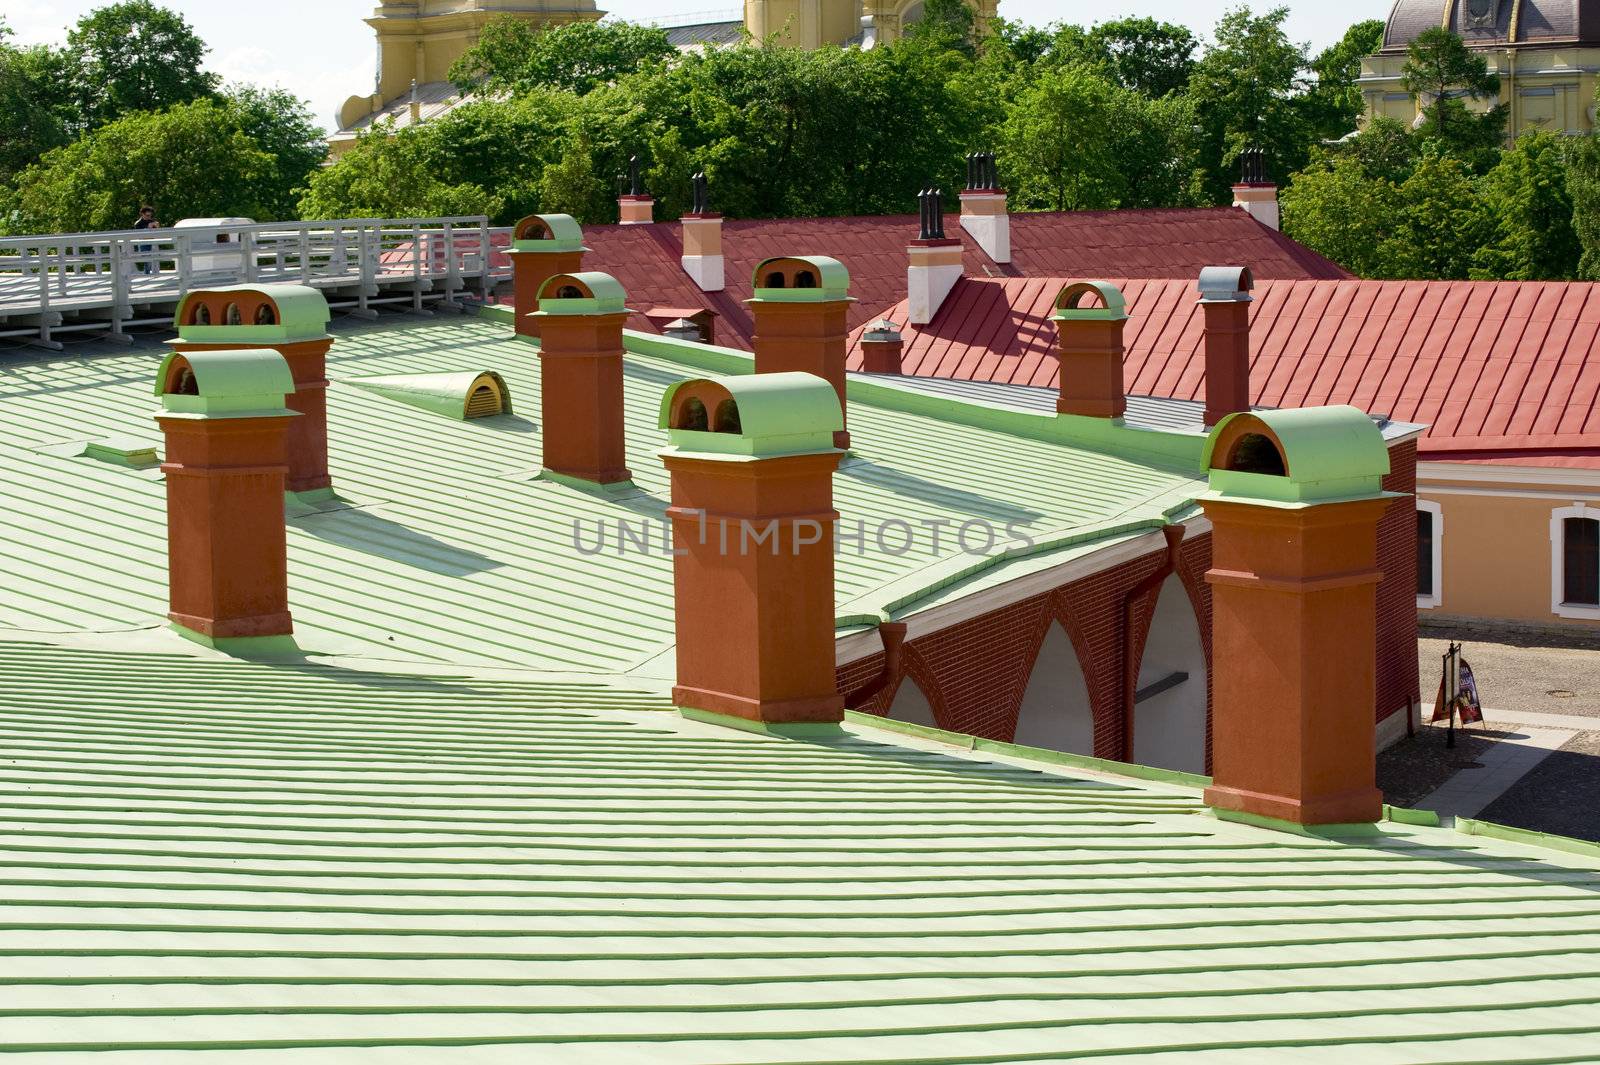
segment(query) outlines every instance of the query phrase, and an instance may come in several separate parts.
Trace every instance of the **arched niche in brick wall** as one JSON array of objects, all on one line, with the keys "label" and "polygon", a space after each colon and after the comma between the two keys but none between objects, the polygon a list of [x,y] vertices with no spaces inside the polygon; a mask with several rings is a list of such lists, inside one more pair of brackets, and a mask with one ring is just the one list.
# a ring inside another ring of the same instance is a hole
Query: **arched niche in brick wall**
[{"label": "arched niche in brick wall", "polygon": [[1181,578],[1174,573],[1162,584],[1143,653],[1136,689],[1145,696],[1135,704],[1133,761],[1139,765],[1196,773],[1205,773],[1207,704],[1206,659],[1194,607]]},{"label": "arched niche in brick wall", "polygon": [[1083,755],[1094,755],[1094,722],[1088,689],[1076,650],[1060,623],[1051,622],[1030,676],[1019,714],[1014,741],[1023,745]]},{"label": "arched niche in brick wall", "polygon": [[939,727],[932,705],[926,695],[913,679],[907,675],[900,684],[889,710],[888,717],[893,720],[932,727]]}]

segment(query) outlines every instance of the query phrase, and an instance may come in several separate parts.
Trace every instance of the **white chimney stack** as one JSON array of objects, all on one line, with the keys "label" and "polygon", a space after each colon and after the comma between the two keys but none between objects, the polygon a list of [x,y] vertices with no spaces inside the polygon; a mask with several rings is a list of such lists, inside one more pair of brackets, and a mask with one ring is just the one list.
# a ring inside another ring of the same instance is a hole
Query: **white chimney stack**
[{"label": "white chimney stack", "polygon": [[1011,263],[1011,236],[1006,191],[998,186],[994,153],[972,153],[967,158],[967,188],[960,194],[961,208],[960,225],[996,264]]},{"label": "white chimney stack", "polygon": [[908,291],[909,325],[926,325],[931,322],[955,285],[963,276],[963,246],[961,240],[946,237],[943,224],[943,193],[936,189],[929,189],[918,195],[921,214],[921,230],[919,238],[909,246]]},{"label": "white chimney stack", "polygon": [[1281,217],[1277,184],[1267,177],[1265,151],[1258,148],[1250,148],[1240,154],[1241,179],[1234,187],[1234,207],[1243,209],[1260,223],[1276,231],[1281,229]]}]

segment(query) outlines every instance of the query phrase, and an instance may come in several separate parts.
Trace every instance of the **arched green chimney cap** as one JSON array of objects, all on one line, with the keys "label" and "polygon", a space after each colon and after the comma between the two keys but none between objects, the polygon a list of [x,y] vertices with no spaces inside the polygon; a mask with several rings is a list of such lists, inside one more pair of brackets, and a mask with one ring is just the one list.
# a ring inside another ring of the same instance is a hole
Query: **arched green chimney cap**
[{"label": "arched green chimney cap", "polygon": [[512,250],[527,252],[584,251],[582,228],[572,216],[565,214],[537,214],[527,216],[517,222],[513,230]]},{"label": "arched green chimney cap", "polygon": [[[1107,281],[1075,281],[1065,286],[1058,295],[1055,302],[1056,311],[1051,320],[1059,321],[1082,320],[1125,320],[1129,317],[1126,311],[1126,300],[1119,288]],[[1081,300],[1090,295],[1097,295],[1102,303],[1102,307],[1080,307]]]},{"label": "arched green chimney cap", "polygon": [[[189,291],[180,302],[173,320],[181,341],[196,343],[237,343],[244,346],[274,345],[326,339],[331,313],[324,295],[315,288],[296,284],[220,286]],[[229,305],[239,308],[242,323],[237,325],[226,325]],[[269,313],[270,321],[258,321],[257,312],[264,307]],[[210,322],[203,324],[197,320],[203,307]]]},{"label": "arched green chimney cap", "polygon": [[[293,415],[285,406],[285,397],[296,390],[292,375],[283,355],[271,349],[231,349],[217,351],[171,352],[163,360],[154,385],[154,392],[161,400],[165,413],[194,417],[256,417]],[[185,368],[192,374],[192,389],[184,390]]]},{"label": "arched green chimney cap", "polygon": [[[1210,473],[1212,491],[1208,497],[1294,505],[1383,496],[1382,479],[1391,471],[1390,456],[1381,431],[1370,416],[1350,405],[1259,411],[1229,415],[1213,429],[1203,453],[1203,463]],[[1273,447],[1284,472],[1280,475],[1250,469],[1240,460],[1242,444],[1251,448]]]},{"label": "arched green chimney cap", "polygon": [[[836,259],[824,256],[790,256],[765,259],[755,270],[752,281],[755,300],[774,302],[828,302],[849,300],[850,275],[847,267]],[[782,284],[772,284],[776,280]]]},{"label": "arched green chimney cap", "polygon": [[[844,428],[844,417],[837,393],[828,381],[806,372],[711,377],[681,381],[669,387],[663,395],[658,425],[669,432],[670,452],[724,455],[743,459],[833,451],[833,435]],[[705,428],[694,428],[695,402],[705,419]]]},{"label": "arched green chimney cap", "polygon": [[[539,291],[539,310],[533,313],[541,315],[585,315],[627,312],[625,304],[626,294],[622,285],[611,275],[596,270],[554,276],[546,281]],[[560,296],[561,291],[571,289],[578,295]]]}]

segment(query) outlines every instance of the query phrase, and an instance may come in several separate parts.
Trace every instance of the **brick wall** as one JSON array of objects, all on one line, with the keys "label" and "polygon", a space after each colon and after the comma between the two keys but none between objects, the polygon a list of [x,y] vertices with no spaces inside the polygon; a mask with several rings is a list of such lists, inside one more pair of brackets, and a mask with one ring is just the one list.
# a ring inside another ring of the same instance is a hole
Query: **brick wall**
[{"label": "brick wall", "polygon": [[[926,695],[941,728],[1002,741],[1012,740],[1026,687],[1049,624],[1060,622],[1078,653],[1095,721],[1094,754],[1123,761],[1129,756],[1131,733],[1126,701],[1130,673],[1134,679],[1158,598],[1152,591],[1124,610],[1128,594],[1162,566],[1164,555],[1158,551],[1094,575],[908,642],[902,674],[862,710],[886,716],[898,685],[910,676]],[[1410,506],[1396,502],[1380,524],[1378,560],[1386,579],[1378,585],[1376,720],[1405,711],[1418,699],[1417,616],[1415,605],[1415,520]],[[1210,705],[1212,688],[1211,588],[1204,578],[1211,565],[1211,535],[1189,537],[1180,548],[1177,572],[1195,610],[1208,666],[1207,700]],[[1416,446],[1409,442],[1392,449],[1392,470],[1384,489],[1411,496],[1415,490]],[[848,692],[877,677],[884,663],[881,652],[839,669],[839,690]],[[1208,721],[1205,761],[1208,771],[1212,763],[1211,732]]]},{"label": "brick wall", "polygon": [[[1130,738],[1125,679],[1136,670],[1158,598],[1153,590],[1125,609],[1128,594],[1163,566],[1164,551],[1156,551],[1100,573],[907,642],[902,675],[862,710],[885,716],[899,684],[909,676],[926,695],[941,728],[1002,741],[1012,740],[1032,668],[1050,624],[1059,621],[1078,653],[1095,722],[1095,755],[1126,760]],[[1210,607],[1204,573],[1210,563],[1210,536],[1189,539],[1181,548],[1179,574],[1195,609],[1208,662],[1210,654]],[[879,675],[884,657],[879,653],[840,669],[840,691],[849,691]]]},{"label": "brick wall", "polygon": [[[1407,712],[1413,704],[1420,701],[1417,647],[1418,619],[1416,604],[1416,522],[1413,501],[1396,501],[1382,519],[1379,529],[1378,564],[1385,577],[1377,586],[1376,720],[1382,721],[1394,714]],[[1391,447],[1391,472],[1382,485],[1385,490],[1414,497],[1416,488],[1417,448],[1415,440]]]}]

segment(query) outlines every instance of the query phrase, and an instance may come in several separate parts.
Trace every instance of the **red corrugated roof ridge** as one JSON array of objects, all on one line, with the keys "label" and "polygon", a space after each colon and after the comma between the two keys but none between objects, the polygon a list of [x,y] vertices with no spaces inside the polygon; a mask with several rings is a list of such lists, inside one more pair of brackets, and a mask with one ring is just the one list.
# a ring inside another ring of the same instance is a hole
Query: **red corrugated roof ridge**
[{"label": "red corrugated roof ridge", "polygon": [[[1260,280],[1251,309],[1253,401],[1266,406],[1292,406],[1349,403],[1399,420],[1431,424],[1419,445],[1424,457],[1468,461],[1525,456],[1531,464],[1600,467],[1600,284],[1584,282],[1453,282],[1328,280]],[[907,374],[1044,386],[1057,382],[1056,331],[1048,316],[1064,278],[967,279],[959,283],[934,321],[924,328],[908,327],[903,303],[889,314],[904,329]],[[1193,400],[1203,398],[1203,326],[1194,279],[1164,280],[1113,278],[1129,300],[1125,376],[1130,393]],[[859,369],[858,334],[852,337],[851,369]]]}]

